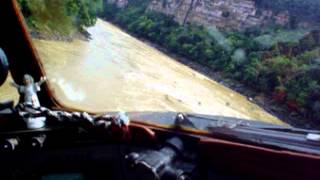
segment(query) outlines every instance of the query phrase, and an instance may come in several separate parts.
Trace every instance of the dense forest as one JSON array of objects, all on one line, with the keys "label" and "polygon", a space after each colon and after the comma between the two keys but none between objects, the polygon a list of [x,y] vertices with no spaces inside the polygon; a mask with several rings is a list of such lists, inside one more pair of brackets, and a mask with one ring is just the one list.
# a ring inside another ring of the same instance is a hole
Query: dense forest
[{"label": "dense forest", "polygon": [[[64,1],[46,0],[38,1],[18,0],[28,25],[39,32],[68,34],[77,31],[83,31],[85,27],[91,26],[95,23],[97,15],[119,26],[134,35],[148,40],[163,47],[172,52],[209,67],[214,71],[221,71],[228,77],[239,81],[254,90],[271,96],[277,103],[281,104],[289,110],[309,121],[304,123],[320,124],[320,31],[316,29],[297,29],[293,26],[287,27],[271,26],[267,28],[252,27],[242,31],[234,31],[222,32],[213,27],[209,28],[192,24],[181,25],[175,22],[173,18],[160,13],[148,11],[146,1],[142,0],[132,1],[124,8],[119,8],[114,4],[104,3],[100,0],[68,0]],[[285,8],[291,12],[294,16],[298,16],[298,10],[306,11],[307,17],[318,18],[319,4],[311,0],[271,0],[255,0],[261,8],[273,8],[280,11]],[[296,9],[302,4],[305,9]]]}]

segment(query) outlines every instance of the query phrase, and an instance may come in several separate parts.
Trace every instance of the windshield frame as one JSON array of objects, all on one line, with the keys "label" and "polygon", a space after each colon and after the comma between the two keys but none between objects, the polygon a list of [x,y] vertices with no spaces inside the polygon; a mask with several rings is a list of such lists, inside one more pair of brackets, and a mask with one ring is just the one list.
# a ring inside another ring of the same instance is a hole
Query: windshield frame
[{"label": "windshield frame", "polygon": [[[28,28],[18,4],[15,0],[9,0],[0,2],[1,4],[0,8],[1,10],[0,17],[6,17],[6,21],[9,22],[6,27],[10,32],[11,36],[6,36],[5,29],[0,29],[1,39],[4,39],[3,44],[0,44],[8,55],[9,62],[10,66],[10,70],[13,78],[15,82],[20,83],[25,73],[30,73],[37,81],[41,77],[46,76],[45,70],[40,57],[32,41],[31,36],[28,31]],[[50,108],[57,109],[61,109],[69,111],[81,111],[83,110],[65,106],[63,102],[59,101],[54,92],[50,90],[50,86],[49,82],[44,84],[44,89],[38,93],[40,102],[45,106]],[[166,128],[167,129],[172,128],[172,125],[159,124],[155,122],[151,123],[138,121],[137,123],[146,125],[150,126]],[[193,129],[192,132],[197,131],[202,131],[209,134],[209,132],[198,129]],[[100,113],[94,112],[88,112],[91,114],[98,114]]]},{"label": "windshield frame", "polygon": [[[41,59],[32,41],[21,11],[16,1],[15,0],[0,1],[0,19],[7,21],[6,28],[0,28],[0,47],[2,47],[8,56],[10,71],[15,82],[21,83],[23,75],[28,72],[30,74],[37,80],[46,75]],[[153,129],[159,129],[173,131],[177,131],[191,135],[195,135],[203,137],[214,138],[215,132],[211,132],[203,129],[199,129],[188,127],[183,127],[177,128],[173,123],[172,125],[157,123],[151,119],[148,121],[143,121],[139,120],[141,117],[137,116],[130,121],[134,124],[150,127]],[[65,106],[62,102],[58,101],[53,91],[50,90],[49,83],[44,83],[44,89],[39,94],[39,99],[44,106],[53,109],[60,109],[68,111],[82,111],[80,110]],[[88,112],[91,114],[99,114],[95,112]],[[263,147],[260,143],[255,145],[258,146]],[[236,142],[236,139],[230,139]],[[7,35],[9,31],[11,35]]]}]

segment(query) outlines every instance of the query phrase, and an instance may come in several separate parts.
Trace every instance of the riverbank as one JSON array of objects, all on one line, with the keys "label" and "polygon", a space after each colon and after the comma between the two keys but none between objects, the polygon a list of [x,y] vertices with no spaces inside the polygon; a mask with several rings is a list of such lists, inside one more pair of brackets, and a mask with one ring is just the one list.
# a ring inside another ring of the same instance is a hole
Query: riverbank
[{"label": "riverbank", "polygon": [[144,7],[134,5],[120,9],[111,4],[105,7],[104,15],[105,19],[118,25],[140,38],[144,38],[174,53],[193,61],[204,65],[215,71],[223,72],[225,77],[238,81],[256,92],[263,92],[267,97],[271,97],[282,107],[274,109],[288,112],[289,119],[297,118],[297,122],[291,123],[296,126],[309,127],[320,123],[320,86],[319,75],[320,71],[319,58],[320,50],[319,31],[310,29],[297,37],[290,32],[299,32],[299,27],[274,27],[272,25],[255,29],[246,29],[243,31],[232,31],[220,30],[212,26],[207,27],[191,23],[181,24],[177,23],[173,18],[157,11],[149,11]]},{"label": "riverbank", "polygon": [[[320,129],[320,126],[314,123],[312,123],[307,119],[295,112],[290,112],[286,106],[277,103],[273,101],[271,95],[267,95],[263,93],[256,91],[240,82],[230,78],[224,73],[220,71],[215,71],[211,68],[206,65],[195,62],[179,55],[171,52],[165,48],[160,46],[145,39],[137,37],[133,34],[127,31],[125,32],[129,34],[134,37],[155,48],[176,60],[177,61],[206,76],[218,82],[222,85],[247,97],[248,100],[256,104],[272,115],[295,127],[299,128],[310,129]],[[311,123],[305,123],[309,121]],[[120,29],[122,28],[118,26]]]},{"label": "riverbank", "polygon": [[126,33],[138,39],[160,51],[167,55],[173,59],[181,63],[202,74],[226,87],[243,95],[250,101],[255,104],[259,106],[272,115],[295,127],[307,129],[313,129],[315,128],[320,129],[319,125],[315,124],[307,123],[305,122],[310,122],[309,120],[294,112],[290,112],[285,105],[279,104],[273,101],[271,96],[255,90],[236,80],[229,78],[224,72],[220,71],[216,71],[207,65],[196,62],[177,54],[172,52],[169,50],[146,39],[138,36],[134,34],[114,23],[110,22],[111,23]]},{"label": "riverbank", "polygon": [[92,1],[88,0],[74,1],[40,1],[18,0],[17,2],[24,18],[25,23],[28,27],[31,34],[35,37],[42,39],[70,41],[74,38],[78,38],[84,40],[87,38],[88,33],[85,32],[86,27],[94,26],[97,18],[97,14],[101,12],[103,5],[103,1],[101,0]]},{"label": "riverbank", "polygon": [[80,32],[78,31],[68,35],[63,35],[60,33],[53,33],[49,35],[44,33],[38,32],[40,31],[30,30],[31,37],[33,38],[45,40],[61,41],[70,42],[74,40],[75,39],[84,40],[82,41],[87,41],[91,39],[90,35],[91,34],[86,31]]},{"label": "riverbank", "polygon": [[272,96],[255,90],[236,80],[229,78],[227,74],[221,71],[217,71],[212,69],[212,68],[205,64],[201,64],[197,62],[191,60],[182,56],[172,52],[167,49],[148,40],[144,38],[139,37],[136,35],[122,28],[116,24],[112,24],[114,25],[123,31],[151,46],[162,52],[177,61],[206,76],[211,79],[216,81],[222,85],[247,97],[248,100],[264,109],[264,110],[294,127],[308,129],[320,129],[319,125],[304,117],[296,112],[290,111],[285,104],[280,104],[274,101]]}]

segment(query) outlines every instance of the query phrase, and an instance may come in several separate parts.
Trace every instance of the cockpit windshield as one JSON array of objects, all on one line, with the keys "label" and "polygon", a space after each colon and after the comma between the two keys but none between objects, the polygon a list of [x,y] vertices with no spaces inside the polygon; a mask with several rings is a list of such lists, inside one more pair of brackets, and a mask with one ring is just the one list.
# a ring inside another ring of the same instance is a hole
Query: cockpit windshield
[{"label": "cockpit windshield", "polygon": [[[300,128],[319,129],[320,121],[320,0],[189,0],[68,0],[64,1],[44,0],[17,0],[34,44],[44,67],[49,88],[60,103],[67,107],[96,113],[120,111],[133,112],[177,112],[192,113],[259,121],[280,125],[292,125]],[[1,88],[0,100],[13,95],[17,101],[17,91],[8,86],[10,78],[5,86]]]}]

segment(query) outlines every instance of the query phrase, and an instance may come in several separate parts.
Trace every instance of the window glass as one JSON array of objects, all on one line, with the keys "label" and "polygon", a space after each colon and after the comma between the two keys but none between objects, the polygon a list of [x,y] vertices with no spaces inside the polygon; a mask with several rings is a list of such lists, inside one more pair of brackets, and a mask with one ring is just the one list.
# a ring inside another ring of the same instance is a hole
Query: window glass
[{"label": "window glass", "polygon": [[0,86],[0,103],[3,102],[12,100],[17,104],[19,99],[19,95],[18,92],[15,87],[14,87],[10,84],[14,81],[13,80],[10,74],[9,74],[8,78],[2,86]]},{"label": "window glass", "polygon": [[205,0],[185,1],[150,0],[93,0],[70,0],[64,1],[42,0],[18,0],[34,44],[41,58],[47,75],[50,88],[61,103],[67,106],[87,111],[96,112],[116,111],[141,112],[151,111],[156,112],[186,112],[261,121],[282,125],[288,124],[303,128],[318,128],[320,120],[320,32],[319,28],[320,10],[320,0],[221,0],[209,1]]}]

